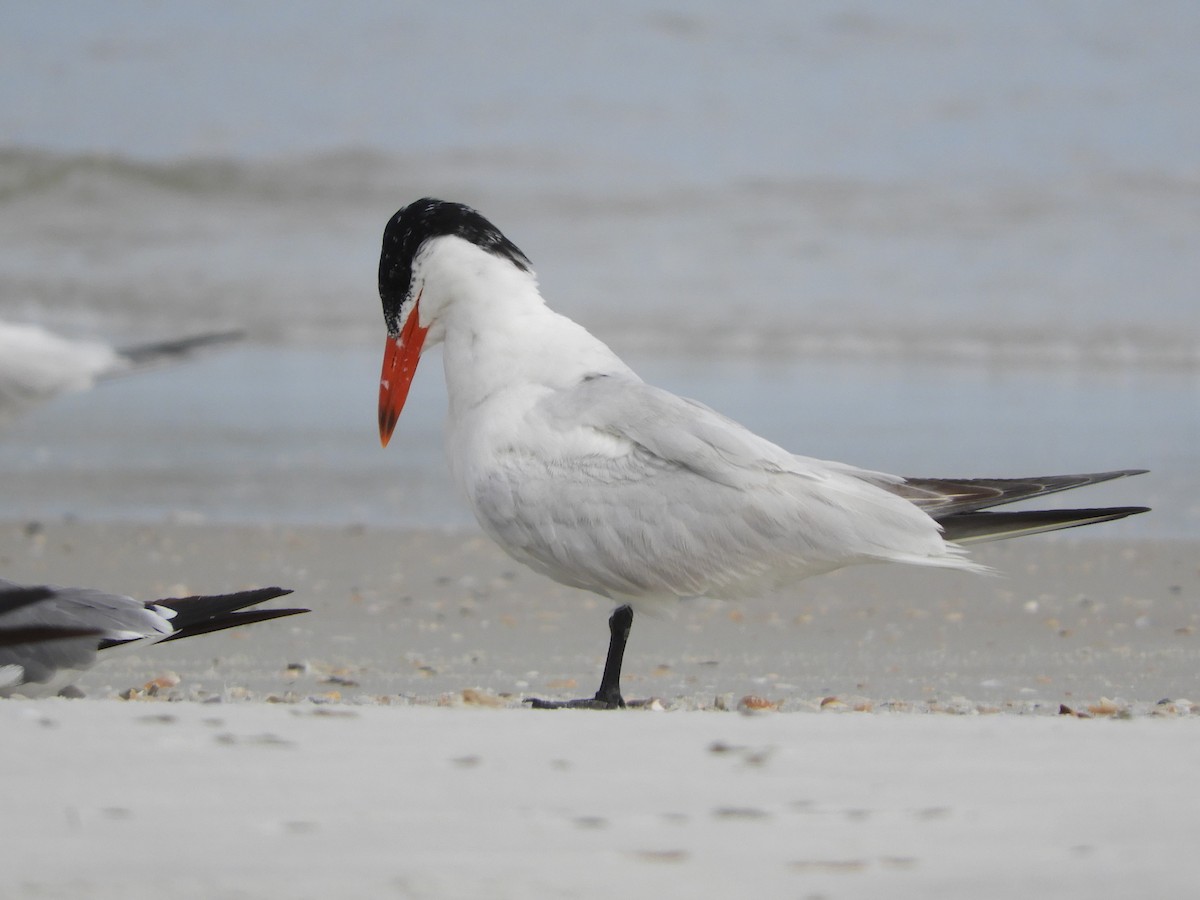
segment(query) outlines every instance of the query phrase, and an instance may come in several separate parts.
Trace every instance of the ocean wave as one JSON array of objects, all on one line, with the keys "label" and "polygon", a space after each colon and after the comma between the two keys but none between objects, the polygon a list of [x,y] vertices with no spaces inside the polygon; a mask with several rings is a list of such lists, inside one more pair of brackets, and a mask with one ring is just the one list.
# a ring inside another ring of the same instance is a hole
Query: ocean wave
[{"label": "ocean wave", "polygon": [[162,161],[142,160],[123,155],[90,153],[64,154],[29,148],[0,148],[0,203],[57,189],[80,189],[117,182],[128,188],[140,187],[198,196],[249,196],[269,200],[301,193],[311,196],[316,191],[336,199],[360,195],[382,172],[392,169],[397,162],[377,153],[349,150],[294,159],[254,160],[212,157]]},{"label": "ocean wave", "polygon": [[397,196],[397,202],[429,192],[427,185],[485,195],[492,193],[491,184],[527,188],[558,173],[561,183],[569,183],[563,160],[543,151],[506,148],[448,150],[432,154],[389,153],[355,147],[291,156],[264,158],[220,157],[188,157],[162,161],[117,154],[95,153],[67,154],[30,147],[0,146],[0,203],[61,190],[84,191],[115,183],[128,190],[168,191],[187,196],[276,202],[288,200],[352,203],[370,202],[384,193]]},{"label": "ocean wave", "polygon": [[537,152],[486,150],[409,157],[354,149],[286,159],[184,159],[167,162],[12,147],[0,151],[0,239],[10,251],[0,271],[0,316],[121,338],[188,328],[244,327],[256,341],[299,344],[373,342],[379,325],[373,274],[381,226],[400,203],[429,192],[478,204],[540,264],[550,303],[624,351],[680,357],[822,359],[1020,366],[1155,368],[1200,372],[1200,320],[1196,319],[1195,256],[1187,253],[1199,187],[1186,179],[1111,178],[1054,185],[1039,193],[1028,185],[876,185],[815,179],[642,189],[582,181],[564,189],[553,160]]},{"label": "ocean wave", "polygon": [[717,329],[703,332],[662,328],[642,328],[635,331],[615,330],[606,333],[610,342],[634,353],[649,355],[693,356],[715,359],[795,360],[800,359],[880,363],[965,365],[975,367],[1148,369],[1200,373],[1200,342],[1192,336],[1144,331],[1134,334],[1102,333],[1055,337],[1018,332],[940,330],[936,333],[840,329]]}]

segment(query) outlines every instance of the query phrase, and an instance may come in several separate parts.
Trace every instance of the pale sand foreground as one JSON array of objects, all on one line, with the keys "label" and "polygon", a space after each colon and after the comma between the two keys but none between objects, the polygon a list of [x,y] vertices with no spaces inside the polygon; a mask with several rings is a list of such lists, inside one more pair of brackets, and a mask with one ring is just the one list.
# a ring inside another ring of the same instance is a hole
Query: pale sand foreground
[{"label": "pale sand foreground", "polygon": [[[999,579],[882,567],[813,579],[800,594],[737,607],[696,603],[673,618],[636,620],[627,663],[626,696],[659,698],[666,712],[536,712],[519,706],[521,693],[568,696],[594,691],[606,639],[607,604],[531,576],[476,536],[381,530],[13,523],[0,527],[0,572],[18,581],[92,585],[143,596],[278,583],[297,589],[289,604],[312,606],[312,615],[122,654],[101,663],[79,682],[91,698],[132,695],[162,702],[1,700],[0,818],[5,834],[0,896],[29,897],[831,897],[1194,897],[1200,882],[1192,858],[1200,833],[1195,749],[1200,738],[1200,556],[1194,543],[1034,539],[986,548],[978,557],[1007,574]],[[747,715],[723,711],[753,693],[783,710]],[[1094,717],[1058,716],[1061,704]]]},{"label": "pale sand foreground", "polygon": [[1200,832],[1194,786],[1200,719],[1081,720],[1068,717],[738,714],[705,712],[551,713],[463,708],[165,704],[50,700],[0,703],[6,762],[0,774],[5,860],[0,870],[0,896],[49,898],[419,898],[908,897],[1194,898],[1200,881],[1193,858]]}]

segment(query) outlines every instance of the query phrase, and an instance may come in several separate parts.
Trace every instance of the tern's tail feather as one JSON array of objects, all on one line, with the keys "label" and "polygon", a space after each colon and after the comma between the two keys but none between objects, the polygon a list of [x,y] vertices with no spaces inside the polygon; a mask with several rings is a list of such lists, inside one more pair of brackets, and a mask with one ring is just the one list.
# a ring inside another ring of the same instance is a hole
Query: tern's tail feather
[{"label": "tern's tail feather", "polygon": [[1131,469],[1097,473],[1021,478],[971,478],[963,479],[910,477],[888,488],[909,500],[935,519],[941,520],[954,514],[970,512],[1116,479],[1145,473],[1146,470]]},{"label": "tern's tail feather", "polygon": [[1106,508],[1058,510],[1037,510],[1017,512],[964,512],[936,518],[944,530],[945,539],[961,545],[1004,539],[1111,521],[1149,511],[1149,507],[1112,507]]},{"label": "tern's tail feather", "polygon": [[117,351],[121,360],[121,366],[104,373],[104,377],[111,377],[188,359],[201,350],[241,339],[244,334],[240,331],[211,332],[172,340],[144,344],[121,348]]},{"label": "tern's tail feather", "polygon": [[[310,610],[297,608],[243,611],[249,607],[293,592],[288,589],[270,587],[223,595],[199,596],[154,601],[148,606],[172,610],[174,614],[170,621],[174,631],[161,642],[208,633],[248,624],[307,612]],[[103,642],[101,649],[124,642],[117,640]]]},{"label": "tern's tail feather", "polygon": [[1142,473],[1146,471],[1131,469],[1088,474],[990,479],[907,478],[898,483],[881,485],[917,505],[942,526],[946,540],[964,544],[1009,538],[1110,521],[1148,511],[1148,507],[1123,507],[1005,512],[981,511],[997,506]]}]

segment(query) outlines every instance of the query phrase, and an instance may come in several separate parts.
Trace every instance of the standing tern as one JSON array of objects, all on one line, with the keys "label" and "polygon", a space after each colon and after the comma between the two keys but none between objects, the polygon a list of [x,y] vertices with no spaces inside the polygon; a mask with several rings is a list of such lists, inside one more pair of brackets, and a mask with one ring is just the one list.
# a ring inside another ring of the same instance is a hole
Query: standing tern
[{"label": "standing tern", "polygon": [[97,340],[67,338],[37,325],[0,321],[0,419],[8,417],[64,392],[88,389],[99,381],[190,358],[202,349],[239,339],[242,333],[235,331],[211,332],[175,339],[118,348]]},{"label": "standing tern", "polygon": [[788,586],[804,578],[862,562],[895,562],[981,572],[960,545],[1108,521],[1146,511],[1145,507],[991,512],[990,507],[1134,474],[1145,470],[1015,479],[907,478],[793,454],[697,402],[646,384],[613,351],[575,322],[547,308],[527,256],[480,213],[464,205],[426,198],[400,209],[384,228],[378,285],[388,334],[380,385],[379,428],[385,447],[395,427],[422,351],[442,343],[449,407],[445,439],[451,474],[485,532],[514,559],[562,584],[595,592],[613,601],[609,649],[600,687],[593,698],[564,702],[529,700],[537,707],[621,708],[620,669],[634,610],[694,596],[736,600]]},{"label": "standing tern", "polygon": [[47,694],[67,685],[76,673],[93,665],[98,651],[135,642],[163,642],[306,612],[302,609],[245,609],[292,592],[287,589],[272,587],[227,594],[143,601],[90,588],[65,588],[47,585],[23,586],[0,578],[0,697],[16,692],[24,694]]}]

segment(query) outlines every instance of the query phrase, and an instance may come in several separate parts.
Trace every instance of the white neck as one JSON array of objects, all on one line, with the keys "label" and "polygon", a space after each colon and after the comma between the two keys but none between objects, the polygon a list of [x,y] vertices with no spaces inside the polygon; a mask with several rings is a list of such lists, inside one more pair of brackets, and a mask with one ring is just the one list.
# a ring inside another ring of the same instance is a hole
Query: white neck
[{"label": "white neck", "polygon": [[491,399],[504,397],[519,407],[542,393],[575,385],[586,373],[634,374],[608,347],[579,325],[547,308],[540,294],[535,276],[459,238],[438,239],[421,262],[422,293],[419,307],[423,324],[430,324],[427,347],[444,341],[444,366],[452,419]]}]

